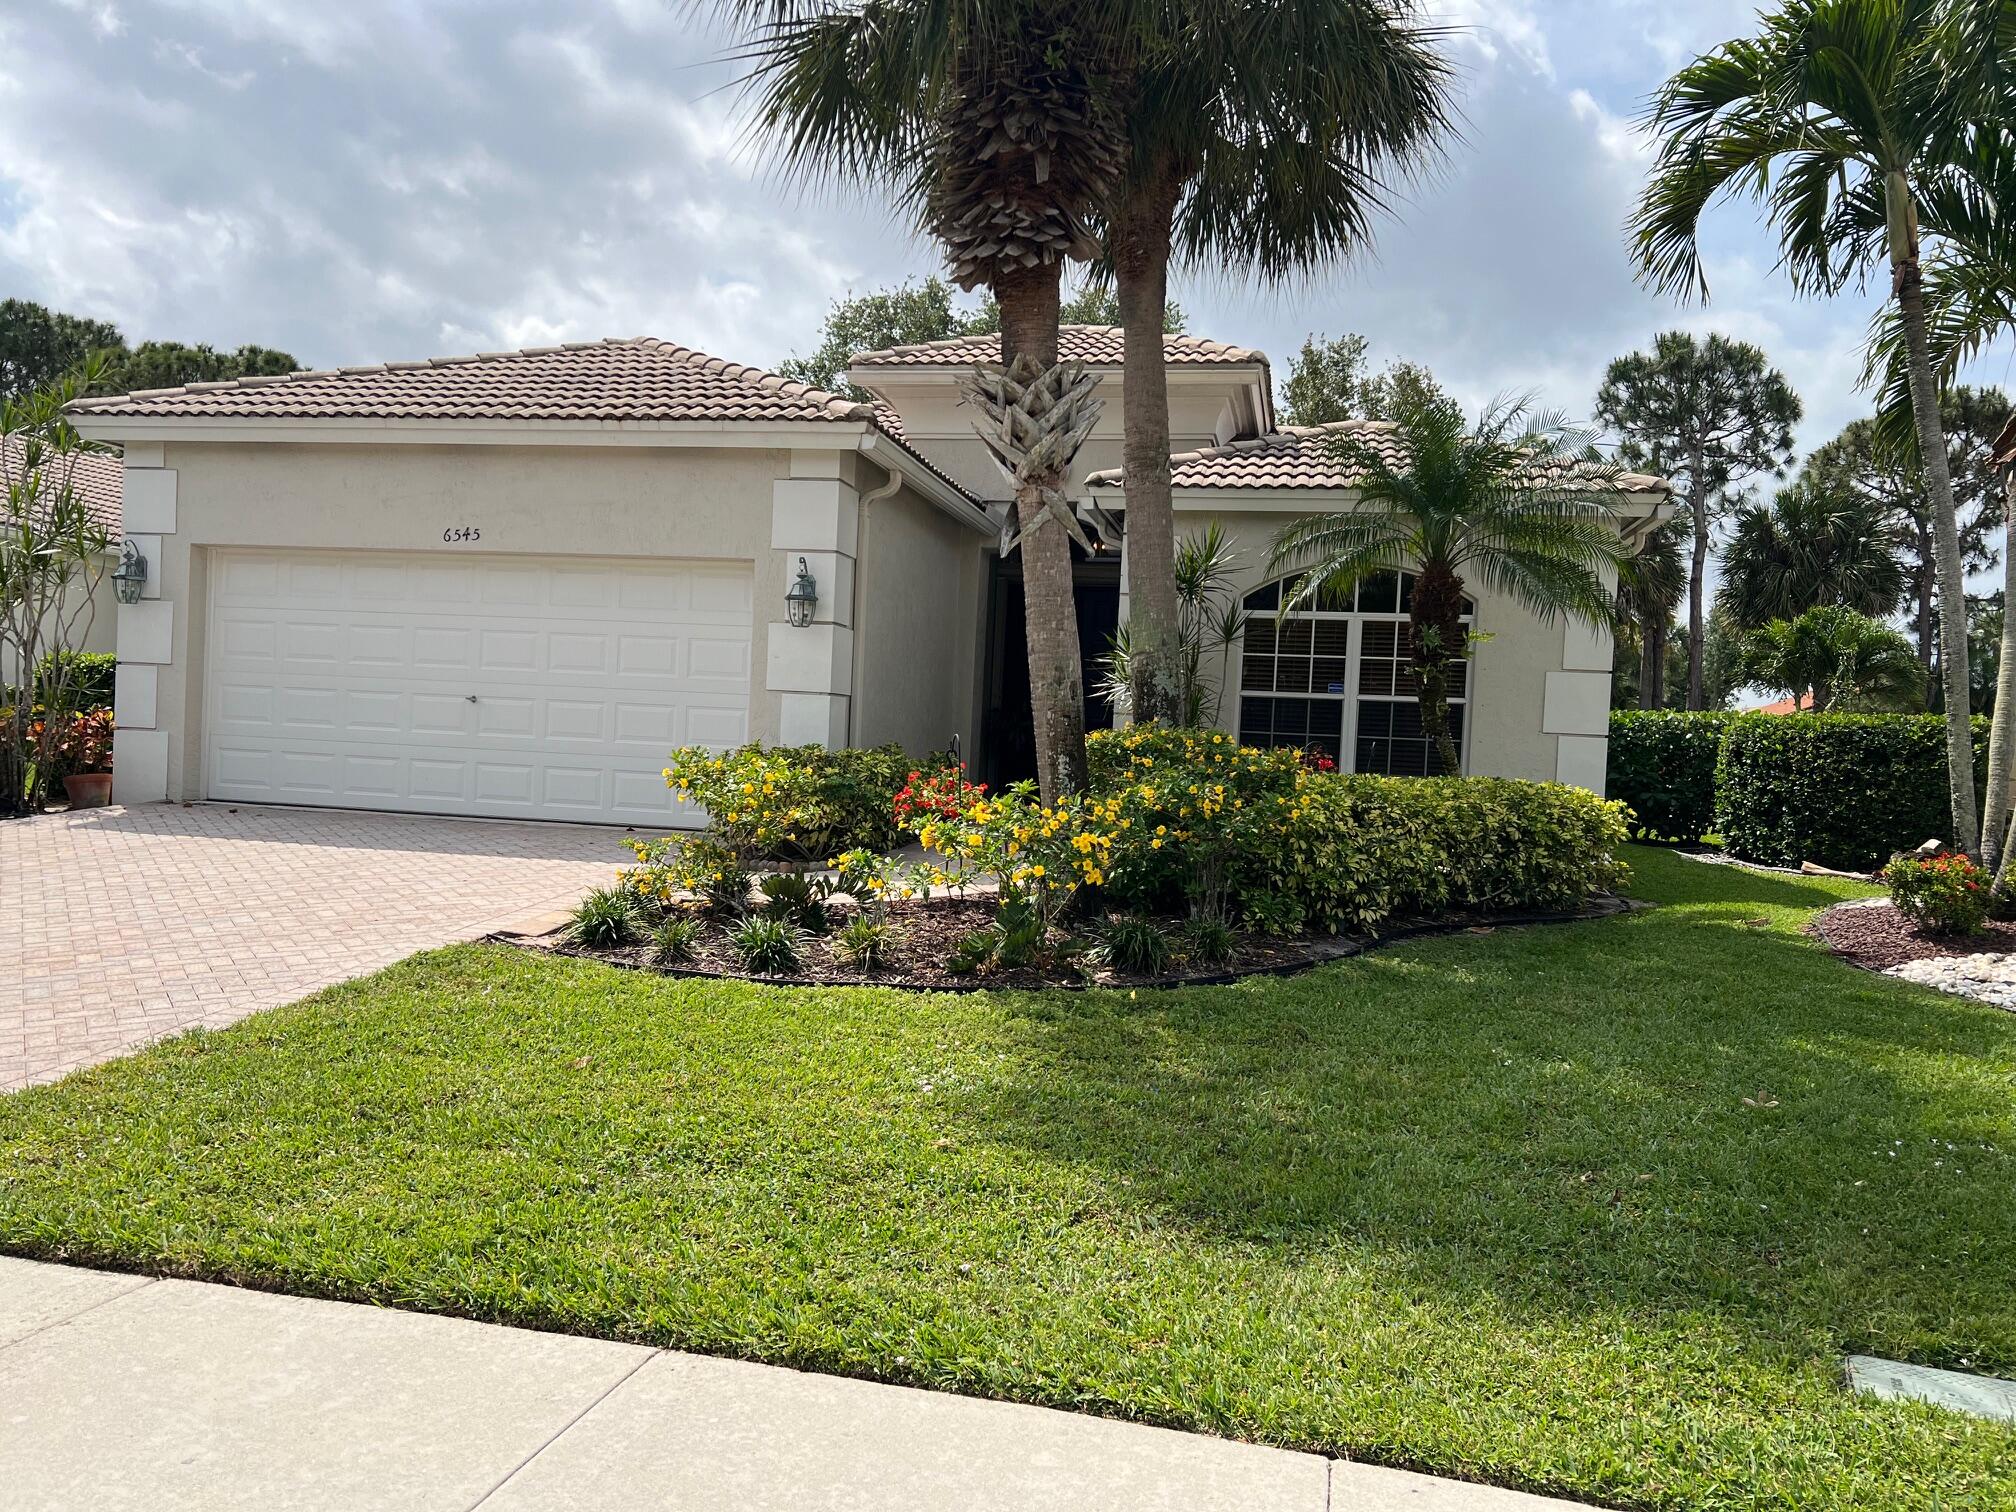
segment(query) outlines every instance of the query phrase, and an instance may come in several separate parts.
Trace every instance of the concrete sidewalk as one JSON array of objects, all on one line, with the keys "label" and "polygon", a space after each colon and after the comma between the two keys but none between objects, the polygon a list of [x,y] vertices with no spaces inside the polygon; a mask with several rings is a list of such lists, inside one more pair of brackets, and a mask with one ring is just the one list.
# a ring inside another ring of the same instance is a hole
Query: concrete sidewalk
[{"label": "concrete sidewalk", "polygon": [[422,1509],[539,1512],[543,1509],[886,1509],[1318,1512],[1542,1512],[1568,1503],[1093,1417],[385,1309],[0,1259],[0,1499],[11,1512],[203,1509]]}]

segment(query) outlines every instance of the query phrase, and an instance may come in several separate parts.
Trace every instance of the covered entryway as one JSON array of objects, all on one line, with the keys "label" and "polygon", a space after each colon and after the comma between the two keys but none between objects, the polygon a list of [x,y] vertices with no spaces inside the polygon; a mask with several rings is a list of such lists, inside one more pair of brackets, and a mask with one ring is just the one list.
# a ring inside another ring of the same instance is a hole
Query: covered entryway
[{"label": "covered entryway", "polygon": [[205,791],[216,799],[455,815],[652,824],[681,822],[661,774],[670,749],[687,743],[727,747],[746,740],[749,725],[752,591],[748,564],[518,557],[441,553],[219,551],[211,563],[205,686]]}]

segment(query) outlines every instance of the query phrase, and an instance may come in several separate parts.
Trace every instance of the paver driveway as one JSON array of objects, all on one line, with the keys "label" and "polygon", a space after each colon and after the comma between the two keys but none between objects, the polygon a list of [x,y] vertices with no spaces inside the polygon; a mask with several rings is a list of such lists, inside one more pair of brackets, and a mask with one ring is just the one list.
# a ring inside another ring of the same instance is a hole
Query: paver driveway
[{"label": "paver driveway", "polygon": [[0,1092],[47,1080],[193,1025],[216,1027],[391,963],[416,951],[478,936],[571,903],[629,859],[620,830],[242,806],[158,804],[0,822]]}]

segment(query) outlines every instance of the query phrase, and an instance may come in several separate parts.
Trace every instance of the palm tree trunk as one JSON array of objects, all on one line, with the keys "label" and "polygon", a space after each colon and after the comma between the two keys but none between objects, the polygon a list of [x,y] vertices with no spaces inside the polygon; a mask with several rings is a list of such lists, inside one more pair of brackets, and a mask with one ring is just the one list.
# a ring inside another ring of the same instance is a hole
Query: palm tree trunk
[{"label": "palm tree trunk", "polygon": [[[1025,478],[1016,490],[1015,509],[1020,529],[1029,677],[1039,784],[1044,802],[1051,803],[1084,787],[1086,771],[1083,678],[1069,538],[1054,522],[1044,523],[1053,499],[1062,495],[1067,480],[1059,474]],[[1001,314],[1004,367],[1026,355],[1045,370],[1057,363],[1061,264],[1049,263],[1000,277],[994,287]]]},{"label": "palm tree trunk", "polygon": [[1665,705],[1665,690],[1664,686],[1667,633],[1666,617],[1662,613],[1656,620],[1648,615],[1641,622],[1640,709],[1661,710]]},{"label": "palm tree trunk", "polygon": [[1916,232],[1907,196],[1894,181],[1890,189],[1893,281],[1906,341],[1910,395],[1923,468],[1934,543],[1941,675],[1944,687],[1953,847],[1978,856],[1980,849],[1969,697],[1964,576],[1937,384],[1930,359]]},{"label": "palm tree trunk", "polygon": [[1933,550],[1929,527],[1921,523],[1918,527],[1918,566],[1916,572],[1917,610],[1917,636],[1920,660],[1926,679],[1926,706],[1929,711],[1933,703],[1932,681],[1935,661],[1933,643],[1935,632],[1933,609]]},{"label": "palm tree trunk", "polygon": [[1460,753],[1449,727],[1447,692],[1448,668],[1463,652],[1461,624],[1462,580],[1443,562],[1432,560],[1424,562],[1416,582],[1410,608],[1411,656],[1417,683],[1417,696],[1424,733],[1436,749],[1443,775],[1461,774]]},{"label": "palm tree trunk", "polygon": [[2016,466],[2004,470],[2004,569],[2003,610],[2000,655],[1990,737],[1986,794],[1982,831],[1984,864],[1998,873],[2008,865],[2008,827],[2011,808],[2012,765],[2016,765],[2016,753],[2011,750],[2012,740],[2016,740]]},{"label": "palm tree trunk", "polygon": [[1690,502],[1693,519],[1693,547],[1689,586],[1688,673],[1687,708],[1692,711],[1704,709],[1705,615],[1705,572],[1710,542],[1707,490],[1702,475],[1705,462],[1698,447],[1691,460],[1690,483]]},{"label": "palm tree trunk", "polygon": [[1123,455],[1128,553],[1131,714],[1135,723],[1184,721],[1177,663],[1180,653],[1170,461],[1171,444],[1163,327],[1176,190],[1166,174],[1155,174],[1131,190],[1118,209],[1111,235],[1118,303],[1124,332]]}]

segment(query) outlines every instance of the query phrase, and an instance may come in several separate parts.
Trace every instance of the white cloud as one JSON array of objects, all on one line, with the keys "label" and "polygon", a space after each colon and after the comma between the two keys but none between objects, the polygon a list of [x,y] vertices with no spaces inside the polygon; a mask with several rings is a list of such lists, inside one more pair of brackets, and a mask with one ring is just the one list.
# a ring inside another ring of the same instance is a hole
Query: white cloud
[{"label": "white cloud", "polygon": [[[321,366],[612,335],[659,334],[738,360],[769,363],[810,348],[832,298],[936,270],[939,258],[878,199],[825,186],[800,193],[744,151],[718,39],[673,0],[603,0],[558,10],[540,0],[486,0],[482,7],[298,0],[67,0],[55,7],[9,9],[0,37],[0,291],[119,320],[131,336],[275,344]],[[1423,359],[1469,402],[1537,386],[1547,404],[1586,413],[1606,361],[1673,325],[1724,330],[1761,342],[1808,398],[1808,440],[1822,439],[1863,404],[1850,385],[1868,300],[1796,303],[1772,268],[1774,249],[1742,206],[1717,215],[1708,250],[1714,302],[1683,309],[1635,284],[1621,233],[1649,150],[1631,123],[1668,67],[1748,25],[1744,0],[1430,0],[1446,19],[1471,28],[1452,50],[1460,66],[1466,129],[1441,177],[1410,194],[1369,260],[1286,292],[1253,288],[1239,270],[1178,281],[1195,330],[1263,346],[1284,363],[1308,331],[1364,331],[1380,355]]]}]

